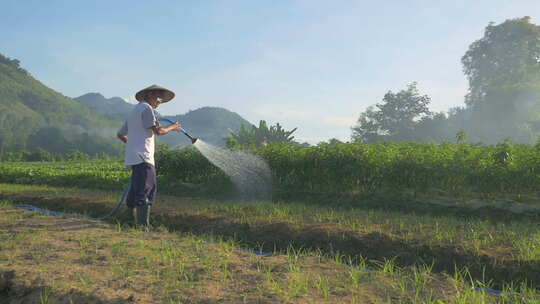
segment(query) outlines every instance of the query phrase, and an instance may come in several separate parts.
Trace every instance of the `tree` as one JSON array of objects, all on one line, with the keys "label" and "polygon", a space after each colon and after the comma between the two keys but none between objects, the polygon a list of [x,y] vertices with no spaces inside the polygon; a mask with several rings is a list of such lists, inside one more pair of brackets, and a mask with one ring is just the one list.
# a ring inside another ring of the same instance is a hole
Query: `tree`
[{"label": "tree", "polygon": [[9,147],[13,146],[14,136],[13,131],[13,127],[16,126],[14,119],[13,120],[14,115],[9,110],[9,108],[3,108],[2,106],[0,113],[0,157],[7,151]]},{"label": "tree", "polygon": [[417,123],[414,130],[414,136],[415,140],[431,142],[438,143],[451,139],[453,133],[451,133],[450,117],[444,112],[440,112],[438,113],[434,113],[425,116],[420,119]]},{"label": "tree", "polygon": [[532,142],[540,130],[540,27],[530,22],[530,16],[509,20],[497,25],[491,23],[487,26],[483,37],[470,45],[468,50],[462,58],[464,71],[469,81],[469,89],[465,100],[470,117],[465,124],[465,130],[470,134],[471,140],[489,143],[494,143],[510,137],[517,142]]},{"label": "tree", "polygon": [[27,71],[26,71],[20,67],[20,61],[16,59],[12,59],[1,54],[0,55],[0,63],[2,63],[13,67],[19,71],[27,75],[28,74]]},{"label": "tree", "polygon": [[465,130],[461,129],[457,134],[456,132],[456,142],[459,144],[464,143],[466,141],[467,137],[467,132],[466,134]]},{"label": "tree", "polygon": [[54,161],[54,155],[51,153],[39,147],[37,149],[28,155],[26,160],[29,161]]},{"label": "tree", "polygon": [[464,71],[469,81],[469,89],[466,99],[466,103],[469,107],[485,100],[489,90],[494,87],[509,86],[526,83],[530,77],[536,78],[540,73],[540,27],[530,23],[530,16],[506,21],[498,25],[491,23],[487,26],[483,37],[470,45],[468,50],[462,58]]},{"label": "tree", "polygon": [[45,150],[50,152],[59,154],[63,153],[67,150],[73,148],[72,144],[66,139],[66,133],[59,128],[55,127],[44,127],[39,129],[33,134],[29,136],[27,145],[30,150],[35,150],[41,148]]},{"label": "tree", "polygon": [[293,143],[295,137],[291,135],[297,130],[297,128],[287,131],[278,123],[275,125],[268,127],[266,121],[261,120],[258,127],[254,126],[247,128],[243,125],[241,125],[240,129],[237,133],[231,132],[229,137],[227,137],[227,147],[234,147],[238,146],[251,147],[258,147],[265,144],[281,142],[286,142]]},{"label": "tree", "polygon": [[65,160],[72,161],[76,161],[87,160],[89,159],[89,155],[77,149],[70,149],[64,156]]},{"label": "tree", "polygon": [[357,141],[372,142],[382,140],[392,140],[399,141],[415,139],[415,129],[419,120],[426,116],[432,114],[427,107],[431,100],[429,96],[420,94],[417,88],[417,83],[413,82],[407,86],[407,89],[394,93],[390,91],[386,93],[381,103],[367,108],[365,112],[360,115],[356,125],[352,127],[352,140]]}]

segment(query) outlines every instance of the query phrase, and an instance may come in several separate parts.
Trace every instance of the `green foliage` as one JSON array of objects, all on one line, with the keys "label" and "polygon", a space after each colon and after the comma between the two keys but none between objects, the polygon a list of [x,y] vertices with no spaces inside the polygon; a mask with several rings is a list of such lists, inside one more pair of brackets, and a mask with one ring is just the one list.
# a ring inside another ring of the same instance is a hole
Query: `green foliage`
[{"label": "green foliage", "polygon": [[[540,149],[534,145],[516,144],[506,140],[496,145],[475,145],[464,142],[457,144],[447,142],[439,145],[430,143],[387,142],[374,144],[356,143],[337,143],[333,145],[325,143],[310,147],[284,143],[269,144],[257,150],[257,154],[267,161],[272,170],[274,197],[285,198],[312,195],[329,195],[336,196],[389,191],[395,193],[407,192],[426,193],[434,190],[460,196],[464,193],[477,193],[487,196],[534,193],[540,190]],[[0,182],[59,185],[106,189],[120,189],[125,183],[129,174],[118,161],[90,161],[80,162],[5,163],[0,164]],[[185,183],[204,185],[206,192],[216,194],[231,191],[232,187],[227,177],[194,148],[172,149],[161,145],[157,154],[157,169],[159,183],[166,189],[174,189]]]},{"label": "green foliage", "polygon": [[[486,28],[483,37],[472,43],[462,58],[464,72],[469,82],[469,90],[465,99],[466,108],[453,108],[446,114],[442,113],[434,114],[421,107],[416,109],[407,106],[405,102],[392,103],[388,102],[369,108],[360,116],[357,125],[353,127],[352,138],[357,141],[372,142],[384,140],[403,141],[420,141],[441,143],[445,141],[453,141],[457,132],[464,130],[468,135],[468,141],[494,144],[509,137],[519,143],[532,143],[540,132],[540,26],[531,23],[531,17],[511,19],[499,24],[490,23]],[[397,105],[420,116],[416,117],[399,112]],[[430,99],[425,96],[425,106]],[[390,95],[389,101],[396,96]]]},{"label": "green foliage", "polygon": [[530,22],[530,16],[509,20],[497,25],[491,23],[487,26],[483,37],[470,45],[469,49],[463,57],[462,62],[469,81],[469,90],[465,101],[470,110],[470,117],[466,124],[466,129],[471,135],[471,139],[489,142],[497,142],[509,137],[518,142],[532,143],[540,130],[540,27]]},{"label": "green foliage", "polygon": [[27,158],[24,160],[31,161],[48,161],[46,162],[54,161],[54,155],[51,153],[41,148],[37,148],[34,152],[29,154]]},{"label": "green foliage", "polygon": [[70,144],[64,135],[61,129],[54,127],[44,127],[39,129],[33,134],[28,138],[28,142],[27,147],[32,150],[39,149],[45,149],[53,153],[61,153],[66,150],[66,148],[70,146]]},{"label": "green foliage", "polygon": [[119,161],[113,161],[91,160],[90,161],[76,162],[72,161],[66,162],[30,162],[16,163],[4,162],[0,163],[0,183],[35,184],[72,187],[89,188],[108,190],[117,190],[122,189],[128,181],[129,173]]},{"label": "green foliage", "polygon": [[98,93],[88,93],[73,99],[88,107],[93,112],[99,113],[110,119],[124,121],[128,116],[135,105],[128,103],[124,100],[118,97],[115,97],[107,99],[102,95]]},{"label": "green foliage", "polygon": [[207,194],[226,193],[232,191],[233,187],[227,176],[218,168],[211,163],[197,150],[192,146],[180,149],[172,149],[165,145],[158,145],[156,156],[156,169],[161,186],[173,190],[183,183],[205,185],[205,190]]},{"label": "green foliage", "polygon": [[363,193],[382,190],[423,192],[432,189],[444,190],[450,193],[458,194],[464,191],[470,191],[487,194],[504,193],[526,193],[540,190],[540,152],[534,146],[515,144],[506,141],[495,146],[473,145],[466,143],[457,144],[445,143],[440,145],[425,143],[389,143],[365,144],[361,143],[332,145],[325,144],[307,148],[291,145],[271,145],[263,148],[258,152],[269,164],[273,172],[275,189],[284,195],[302,191],[340,194],[355,193]]},{"label": "green foliage", "polygon": [[258,127],[253,126],[250,128],[246,128],[243,124],[237,133],[231,132],[229,137],[227,139],[227,147],[233,148],[236,147],[252,147],[250,148],[258,147],[272,143],[294,143],[294,136],[290,136],[298,129],[294,128],[293,130],[287,131],[278,123],[275,125],[268,127],[266,121],[261,120]]},{"label": "green foliage", "polygon": [[8,152],[4,153],[0,160],[6,162],[40,162],[63,161],[80,161],[93,159],[97,159],[107,161],[114,160],[108,154],[104,153],[100,153],[93,155],[93,157],[77,149],[72,149],[64,153],[52,153],[39,147],[32,151],[24,150],[12,152]]},{"label": "green foliage", "polygon": [[492,88],[529,82],[532,76],[538,76],[540,71],[540,27],[530,23],[531,17],[524,17],[505,21],[497,26],[491,23],[487,26],[483,37],[470,45],[468,50],[462,58],[465,73],[469,80],[469,91],[465,103],[470,106],[488,99],[487,92]]},{"label": "green foliage", "polygon": [[79,161],[88,160],[89,158],[90,157],[86,154],[78,150],[74,149],[70,150],[65,154],[64,159],[68,161]]},{"label": "green foliage", "polygon": [[332,146],[344,143],[338,139],[334,138],[330,138],[332,139],[328,140],[328,144]]},{"label": "green foliage", "polygon": [[357,125],[352,128],[352,137],[353,141],[372,142],[387,140],[402,141],[415,139],[415,129],[418,124],[418,120],[426,116],[431,114],[428,108],[431,99],[429,96],[420,94],[417,88],[417,83],[413,82],[407,86],[407,89],[394,93],[390,91],[385,94],[382,103],[376,104],[376,108],[370,107],[363,113],[359,117]]},{"label": "green foliage", "polygon": [[25,70],[20,67],[20,61],[16,59],[12,59],[1,54],[0,55],[0,63],[3,64],[7,65],[14,68],[20,72],[26,74],[28,74]]},{"label": "green foliage", "polygon": [[490,88],[486,91],[484,102],[476,104],[471,108],[471,114],[470,121],[466,123],[468,131],[476,138],[483,139],[487,142],[492,142],[504,140],[504,138],[511,137],[518,142],[529,143],[533,142],[536,136],[540,131],[540,88],[506,87],[500,87],[496,88]]},{"label": "green foliage", "polygon": [[461,129],[456,135],[456,142],[459,144],[464,143],[466,141],[467,137],[467,132],[466,134],[465,130]]}]

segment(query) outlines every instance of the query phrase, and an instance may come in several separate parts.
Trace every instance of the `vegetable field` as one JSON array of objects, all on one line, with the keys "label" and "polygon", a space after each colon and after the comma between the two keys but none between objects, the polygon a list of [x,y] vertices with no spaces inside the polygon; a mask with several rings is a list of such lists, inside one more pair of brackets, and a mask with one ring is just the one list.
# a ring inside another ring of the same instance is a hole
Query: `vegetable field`
[{"label": "vegetable field", "polygon": [[459,195],[464,192],[477,192],[488,196],[503,193],[521,194],[540,190],[540,148],[533,146],[504,143],[494,146],[463,144],[394,143],[364,144],[353,144],[321,145],[314,147],[301,147],[286,145],[269,146],[259,151],[260,155],[267,160],[273,170],[275,183],[279,191],[285,193],[299,191],[341,194],[346,193],[367,193],[381,190],[427,192],[435,189],[454,195]]},{"label": "vegetable field", "polygon": [[125,185],[129,177],[129,172],[125,170],[119,161],[84,161],[80,162],[4,162],[0,164],[0,182],[5,182],[21,184],[38,184],[56,186],[62,186],[99,189],[108,190],[115,190],[119,189]]},{"label": "vegetable field", "polygon": [[[272,253],[275,268],[255,267],[258,261],[239,262],[233,272],[228,265],[191,262],[173,257],[161,271],[174,273],[175,263],[198,268],[196,276],[167,277],[167,294],[157,294],[158,284],[146,296],[164,302],[189,302],[187,285],[205,290],[208,284],[217,284],[221,290],[229,290],[233,281],[240,280],[243,285],[237,287],[245,303],[296,303],[308,297],[311,302],[378,303],[534,303],[540,299],[537,293],[540,283],[540,228],[537,214],[530,212],[516,214],[491,208],[488,202],[505,197],[510,204],[540,205],[537,196],[540,165],[538,147],[505,143],[495,146],[460,144],[408,144],[383,143],[375,145],[349,144],[302,147],[290,145],[269,145],[255,152],[273,168],[273,202],[243,202],[222,199],[232,188],[225,175],[194,149],[171,150],[161,149],[158,154],[158,174],[160,193],[152,215],[153,239],[178,237],[182,243],[186,234],[195,239],[204,238],[210,247],[220,248],[235,258],[244,248]],[[0,220],[6,228],[0,235],[8,243],[0,255],[0,273],[5,265],[19,265],[17,256],[26,253],[13,243],[35,246],[29,233],[19,236],[11,232],[13,222],[24,227],[24,216],[12,210],[15,204],[28,203],[53,210],[98,216],[111,210],[130,174],[120,161],[93,160],[78,162],[3,162],[0,167],[0,200],[5,200],[8,212]],[[91,266],[81,262],[76,251],[71,259],[77,271],[84,274],[82,294],[100,293],[90,281],[98,279],[91,274],[106,261],[112,286],[120,286],[118,280],[139,281],[143,273],[154,282],[164,279],[160,273],[149,272],[139,264],[118,259],[107,245],[94,250],[103,256]],[[456,198],[469,195],[488,203],[487,207],[477,210],[428,204],[430,197]],[[131,227],[129,215],[120,214],[109,222],[119,231],[140,234]],[[73,287],[58,276],[57,295]],[[257,290],[252,289],[244,275],[257,278]],[[163,252],[158,243],[151,242],[157,259]],[[237,296],[222,292],[214,296],[218,299]],[[130,267],[120,278],[117,267]],[[188,257],[194,261],[203,253],[196,251]],[[491,288],[503,291],[501,295],[485,292]],[[368,300],[363,299],[363,289],[371,296]],[[115,244],[106,239],[99,239],[103,244]],[[217,283],[215,276],[228,278]],[[51,233],[46,236],[54,240],[57,234]],[[188,190],[186,184],[199,190]],[[159,264],[159,259],[148,262]]]},{"label": "vegetable field", "polygon": [[[399,143],[318,145],[313,147],[304,147],[286,144],[269,145],[254,152],[267,161],[272,170],[274,197],[278,199],[295,198],[309,194],[349,195],[374,193],[382,191],[422,193],[442,192],[450,196],[462,196],[472,192],[484,198],[493,198],[500,195],[511,196],[518,200],[524,195],[540,191],[540,146],[520,145],[505,142],[494,146],[446,143],[441,145],[422,143]],[[121,188],[126,182],[129,175],[120,161],[102,160],[78,162],[13,163],[5,162],[0,165],[0,182],[7,182],[85,187],[112,190]],[[173,186],[179,182],[204,185],[213,193],[230,192],[230,184],[224,174],[209,162],[195,149],[187,148],[179,150],[161,149],[157,156],[160,184]]]}]

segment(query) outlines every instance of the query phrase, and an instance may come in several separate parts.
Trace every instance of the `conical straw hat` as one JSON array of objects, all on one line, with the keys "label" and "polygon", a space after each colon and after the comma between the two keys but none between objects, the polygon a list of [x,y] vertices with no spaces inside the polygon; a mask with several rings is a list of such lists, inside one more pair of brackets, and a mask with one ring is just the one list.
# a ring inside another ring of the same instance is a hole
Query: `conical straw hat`
[{"label": "conical straw hat", "polygon": [[151,91],[161,91],[161,103],[164,103],[169,101],[175,97],[175,93],[170,90],[167,89],[157,85],[152,85],[136,93],[135,98],[140,102],[145,100],[146,96],[147,93]]}]

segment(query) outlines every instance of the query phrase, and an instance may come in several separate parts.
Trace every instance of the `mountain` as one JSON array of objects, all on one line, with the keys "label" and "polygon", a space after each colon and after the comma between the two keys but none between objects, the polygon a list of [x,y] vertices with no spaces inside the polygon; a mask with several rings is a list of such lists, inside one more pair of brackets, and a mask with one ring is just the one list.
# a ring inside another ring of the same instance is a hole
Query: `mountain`
[{"label": "mountain", "polygon": [[77,101],[86,106],[92,111],[100,113],[109,118],[115,120],[125,120],[127,116],[134,107],[134,105],[126,102],[125,100],[119,97],[114,97],[107,99],[99,93],[88,93],[73,99]]},{"label": "mountain", "polygon": [[111,132],[119,127],[120,121],[112,120],[72,99],[65,96],[49,88],[34,78],[27,71],[20,67],[20,62],[0,54],[0,156],[9,151],[30,150],[41,148],[53,153],[63,153],[72,149],[77,149],[89,154],[104,153],[115,155],[121,151],[121,146],[115,139]]},{"label": "mountain", "polygon": [[[212,144],[221,146],[225,145],[225,138],[229,135],[231,130],[235,132],[239,130],[241,125],[252,126],[252,124],[236,113],[220,107],[203,107],[184,114],[173,116],[166,116],[166,118],[181,122],[183,127],[194,136],[202,139]],[[73,99],[84,105],[91,111],[99,113],[111,119],[121,120],[125,120],[134,106],[119,97],[115,97],[107,99],[99,93],[88,93]],[[187,145],[191,143],[185,136],[173,133],[159,138],[159,141],[166,143],[172,146]]]},{"label": "mountain", "polygon": [[[236,113],[220,107],[203,107],[198,109],[189,111],[186,114],[173,116],[166,116],[166,118],[181,122],[183,128],[192,135],[214,145],[225,146],[225,138],[229,135],[231,130],[235,132],[239,130],[242,124],[249,128],[252,124]],[[187,145],[191,143],[188,138],[177,134],[169,134],[162,137],[163,141],[173,146],[182,145]]]},{"label": "mountain", "polygon": [[[0,54],[0,159],[7,152],[42,149],[54,153],[63,153],[75,149],[93,155],[100,153],[119,155],[123,147],[115,137],[116,131],[134,106],[117,97],[107,99],[98,93],[89,93],[73,99],[53,90],[34,78],[29,72],[20,67],[20,62]],[[241,125],[252,126],[249,122],[236,113],[218,107],[204,107],[181,115],[173,116],[168,118],[181,121],[184,127],[195,136],[215,145],[224,145],[224,140],[229,134],[230,130],[237,131]],[[182,135],[170,134],[159,139],[164,142],[174,146],[191,143]]]}]

